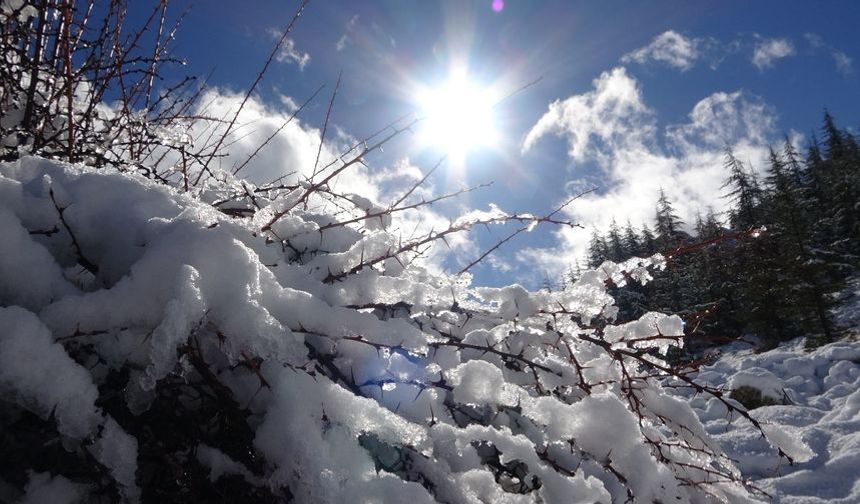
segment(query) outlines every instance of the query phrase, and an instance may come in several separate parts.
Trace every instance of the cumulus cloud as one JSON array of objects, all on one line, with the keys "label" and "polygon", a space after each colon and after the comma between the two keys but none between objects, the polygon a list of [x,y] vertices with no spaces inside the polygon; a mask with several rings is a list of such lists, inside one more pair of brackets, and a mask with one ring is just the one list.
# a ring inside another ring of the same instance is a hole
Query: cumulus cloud
[{"label": "cumulus cloud", "polygon": [[[294,178],[311,174],[320,141],[320,130],[304,124],[299,118],[295,118],[275,135],[267,146],[259,152],[240,174],[255,183],[265,183],[292,172]],[[226,156],[216,160],[221,169],[228,170],[243,163],[260,145],[289,119],[291,112],[268,106],[252,96],[245,105],[237,120],[237,124],[223,144],[228,146]],[[243,94],[221,89],[211,89],[200,98],[197,114],[213,117],[232,117],[242,101]],[[190,133],[197,143],[209,143],[223,132],[224,124],[208,127],[198,123]],[[327,142],[321,155],[321,161],[334,159],[339,147]]]},{"label": "cumulus cloud", "polygon": [[606,152],[613,152],[615,147],[637,139],[641,144],[652,135],[653,124],[650,120],[653,114],[645,105],[638,85],[622,66],[602,74],[592,82],[595,90],[551,103],[548,110],[526,135],[523,145],[523,151],[529,151],[540,138],[550,134],[566,137],[568,145],[568,153],[572,160],[580,161],[593,157],[601,157]]},{"label": "cumulus cloud", "polygon": [[689,38],[672,30],[669,30],[657,36],[647,45],[622,56],[623,63],[636,62],[642,64],[652,61],[662,62],[683,71],[690,70],[701,56],[701,47],[704,39],[696,38]]},{"label": "cumulus cloud", "polygon": [[[282,95],[279,100],[283,106],[268,105],[253,96],[249,98],[237,119],[235,126],[224,142],[226,153],[215,161],[219,170],[230,171],[244,163],[270,136],[275,135],[238,174],[256,184],[264,184],[282,177],[286,185],[312,177],[321,139],[321,131],[296,117],[290,120],[295,104],[290,98]],[[349,191],[385,204],[413,185],[423,177],[422,171],[406,157],[384,166],[374,166],[358,163],[342,173],[334,182],[341,187],[349,187]],[[204,93],[194,114],[211,117],[231,118],[241,104],[244,94],[215,88]],[[321,150],[318,165],[323,167],[337,161],[348,148],[357,143],[357,139],[336,125],[331,125]],[[227,123],[201,123],[196,123],[188,133],[196,145],[210,144],[222,134]],[[428,182],[411,193],[417,198],[431,199],[434,189]]]},{"label": "cumulus cloud", "polygon": [[685,154],[703,149],[719,150],[738,139],[743,139],[752,144],[766,144],[768,135],[772,133],[775,127],[773,112],[768,106],[761,102],[748,100],[741,91],[732,93],[716,92],[698,102],[688,116],[689,123],[668,126],[666,135],[670,145]]},{"label": "cumulus cloud", "polygon": [[[565,209],[568,218],[587,226],[607,229],[612,219],[621,222],[631,219],[634,225],[653,224],[654,207],[661,187],[672,201],[678,214],[691,225],[696,211],[710,206],[719,211],[724,210],[727,203],[721,196],[720,188],[726,176],[723,166],[724,148],[731,143],[738,158],[761,170],[767,151],[767,141],[774,135],[775,111],[760,100],[741,92],[711,94],[696,104],[684,122],[659,128],[654,115],[643,99],[638,83],[621,68],[617,68],[595,79],[593,90],[550,104],[549,109],[527,135],[524,150],[532,149],[540,138],[552,134],[563,137],[567,140],[574,171],[579,168],[579,163],[597,163],[603,176],[599,191],[580,198]],[[559,272],[584,255],[590,234],[580,229],[560,229],[556,231],[558,246],[551,249],[529,248],[520,254],[520,260],[531,263],[538,261]],[[606,106],[607,103],[623,103],[623,106]]]},{"label": "cumulus cloud", "polygon": [[780,39],[765,39],[756,44],[751,61],[759,70],[763,70],[772,67],[776,60],[795,55],[795,49],[792,43],[788,39],[782,38]]}]

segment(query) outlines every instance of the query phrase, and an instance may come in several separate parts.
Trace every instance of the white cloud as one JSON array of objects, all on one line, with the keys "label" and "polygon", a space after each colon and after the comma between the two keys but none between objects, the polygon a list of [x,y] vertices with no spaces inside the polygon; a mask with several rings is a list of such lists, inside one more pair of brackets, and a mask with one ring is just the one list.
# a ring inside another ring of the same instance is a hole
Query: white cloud
[{"label": "white cloud", "polygon": [[792,43],[787,39],[766,39],[756,44],[751,61],[760,71],[772,67],[776,60],[795,55],[795,49]]},{"label": "white cloud", "polygon": [[605,72],[592,82],[595,90],[551,103],[548,111],[527,134],[523,144],[523,152],[532,148],[537,140],[550,133],[566,137],[568,144],[568,153],[573,161],[582,161],[591,157],[601,156],[607,150],[603,147],[611,147],[630,142],[634,138],[643,138],[651,136],[652,122],[644,120],[652,115],[644,103],[638,86],[635,80],[629,76],[623,67],[618,67],[609,72]]},{"label": "white cloud", "polygon": [[357,23],[359,19],[359,15],[356,14],[351,17],[347,23],[345,28],[345,32],[337,42],[336,45],[336,51],[343,51],[350,42],[351,44],[353,32]]},{"label": "white cloud", "polygon": [[[304,70],[305,66],[310,62],[311,58],[310,54],[302,51],[297,48],[294,40],[290,38],[286,38],[276,54],[275,58],[278,62],[287,63],[294,63],[298,65],[300,70]],[[281,32],[275,29],[270,29],[269,34],[274,40],[279,40],[282,35]]]},{"label": "white cloud", "polygon": [[684,124],[667,126],[666,136],[669,144],[681,153],[686,154],[702,149],[719,150],[741,138],[755,144],[766,144],[768,136],[775,128],[772,111],[761,102],[747,100],[741,91],[732,93],[717,92],[699,101],[688,115],[690,121]]},{"label": "white cloud", "polygon": [[291,97],[283,94],[279,94],[278,98],[281,103],[286,109],[287,112],[290,113],[296,112],[300,108],[300,104]]},{"label": "white cloud", "polygon": [[623,56],[621,61],[626,63],[633,62],[644,64],[651,60],[665,63],[682,71],[690,70],[701,55],[700,48],[704,39],[686,37],[674,31],[670,30],[655,37],[650,44],[633,51]]},{"label": "white cloud", "polygon": [[832,52],[832,54],[838,71],[843,75],[850,75],[853,71],[853,63],[851,58],[845,53],[841,51],[836,50]]},{"label": "white cloud", "polygon": [[[527,135],[524,150],[532,149],[538,139],[550,133],[563,137],[568,141],[570,158],[575,162],[596,162],[605,175],[601,190],[575,201],[565,210],[567,217],[586,226],[606,230],[613,218],[622,223],[629,218],[636,226],[644,222],[652,226],[655,203],[661,187],[672,201],[677,212],[689,225],[693,223],[696,210],[711,206],[718,211],[725,210],[726,202],[721,196],[720,188],[726,176],[723,166],[724,147],[733,144],[737,157],[762,171],[768,143],[774,131],[774,111],[762,102],[741,92],[711,94],[695,105],[684,123],[658,128],[653,114],[643,99],[637,82],[618,67],[595,80],[593,90],[554,103]],[[583,257],[591,234],[581,229],[560,229],[555,232],[559,245],[550,249],[528,249],[519,254],[520,260],[532,263],[537,260],[560,273],[577,258]],[[623,106],[607,108],[606,103],[624,102]],[[626,89],[623,100],[619,100],[617,89]]]},{"label": "white cloud", "polygon": [[[303,123],[299,118],[294,118],[253,159],[239,174],[256,183],[265,183],[288,173],[294,173],[291,180],[311,175],[320,141],[320,131]],[[267,106],[252,96],[247,102],[238,117],[236,125],[225,142],[227,155],[212,162],[227,171],[243,163],[260,145],[289,119],[291,111]],[[196,113],[210,117],[231,118],[241,103],[244,94],[212,88],[199,99],[200,106]],[[212,128],[204,128],[203,124],[199,123],[189,133],[195,140],[195,145],[200,145],[204,142],[210,143],[220,135],[227,124],[222,123]],[[342,146],[327,142],[322,151],[320,162],[327,163],[334,159]],[[369,190],[362,177],[355,177],[363,190]]]},{"label": "white cloud", "polygon": [[851,57],[843,51],[839,50],[827,43],[820,35],[813,33],[805,33],[804,36],[811,48],[814,54],[821,50],[829,52],[833,58],[837,72],[844,76],[850,76],[853,72],[853,61]]},{"label": "white cloud", "polygon": [[341,51],[345,49],[347,44],[349,40],[349,38],[347,34],[345,34],[341,36],[341,38],[336,42],[336,46],[335,46],[337,51]]},{"label": "white cloud", "polygon": [[374,22],[369,24],[365,23],[361,26],[362,30],[358,30],[360,17],[357,14],[352,16],[346,24],[344,32],[335,45],[335,49],[340,52],[352,45],[356,45],[364,50],[362,52],[368,56],[378,59],[389,59],[391,55],[381,56],[381,55],[394,49],[397,45],[396,40],[390,35],[378,24]]},{"label": "white cloud", "polygon": [[808,32],[803,35],[812,48],[817,49],[822,47],[825,45],[822,37],[815,33]]}]

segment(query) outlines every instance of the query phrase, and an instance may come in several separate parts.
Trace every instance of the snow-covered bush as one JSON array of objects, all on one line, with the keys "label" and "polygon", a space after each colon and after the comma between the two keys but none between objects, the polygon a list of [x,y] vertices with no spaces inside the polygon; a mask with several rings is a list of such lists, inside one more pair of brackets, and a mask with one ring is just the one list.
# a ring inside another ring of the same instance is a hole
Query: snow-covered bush
[{"label": "snow-covered bush", "polygon": [[[368,229],[361,220],[345,225],[332,225],[347,219],[313,205],[280,212],[308,189],[283,190],[278,198],[245,183],[238,197],[229,182],[211,184],[195,195],[131,174],[27,158],[0,165],[0,363],[4,454],[3,486],[35,492],[34,485],[70,485],[92,498],[133,500],[223,492],[313,502],[335,501],[568,502],[745,500],[751,491],[687,406],[661,384],[709,393],[740,414],[734,405],[661,360],[667,349],[683,340],[679,318],[650,313],[636,321],[615,326],[607,282],[646,281],[657,258],[606,264],[561,292],[529,292],[518,286],[499,288],[469,287],[467,278],[434,275],[411,261],[416,251],[385,229]],[[205,201],[229,198],[252,209],[244,219],[226,215]]]},{"label": "snow-covered bush", "polygon": [[[364,164],[366,156],[411,126],[409,121],[363,140],[311,175],[259,186],[207,166],[222,150],[240,113],[216,121],[225,127],[191,153],[183,133],[191,100],[156,92],[146,77],[108,106],[109,82],[169,59],[164,49],[173,33],[157,38],[155,56],[136,55],[112,25],[84,44],[75,33],[87,33],[63,4],[36,9],[21,0],[2,0],[4,69],[0,105],[4,163],[0,163],[0,447],[0,500],[75,502],[151,501],[450,502],[671,502],[748,501],[756,495],[673,388],[708,395],[761,431],[756,421],[715,388],[703,386],[662,358],[684,340],[681,319],[650,312],[634,322],[614,324],[615,307],[606,287],[650,279],[649,268],[662,266],[662,257],[603,264],[560,292],[470,286],[469,275],[434,274],[420,263],[428,248],[478,224],[519,222],[525,232],[541,221],[565,225],[549,216],[473,211],[443,227],[405,236],[392,225],[400,215],[451,195],[423,200],[414,187],[388,205],[333,189],[338,178]],[[72,72],[78,51],[95,51],[95,65]],[[120,19],[125,2],[109,1],[107,19]],[[149,16],[162,33],[164,1]]]}]

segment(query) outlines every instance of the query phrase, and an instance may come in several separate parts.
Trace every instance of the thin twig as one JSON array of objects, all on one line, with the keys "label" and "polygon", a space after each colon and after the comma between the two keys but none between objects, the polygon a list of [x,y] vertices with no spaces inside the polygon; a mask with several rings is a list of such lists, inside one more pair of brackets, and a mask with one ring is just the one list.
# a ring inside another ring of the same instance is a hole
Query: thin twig
[{"label": "thin twig", "polygon": [[322,84],[299,108],[295,110],[285,122],[278,128],[263,142],[254,150],[244,162],[232,171],[232,174],[235,175],[245,167],[267,144],[289,124],[293,121],[293,120],[317,95],[324,87],[326,84]]},{"label": "thin twig", "polygon": [[320,141],[312,173],[311,180],[317,175],[317,169],[321,153],[324,143],[331,114],[335,100],[339,90],[342,76],[342,69],[338,75],[337,81],[328,106],[325,118],[322,133],[321,131]]}]

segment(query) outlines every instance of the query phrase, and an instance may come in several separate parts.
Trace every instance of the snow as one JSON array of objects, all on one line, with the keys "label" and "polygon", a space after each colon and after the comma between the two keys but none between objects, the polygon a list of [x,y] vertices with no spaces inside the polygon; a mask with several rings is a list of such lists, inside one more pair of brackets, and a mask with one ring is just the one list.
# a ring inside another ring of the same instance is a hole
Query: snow
[{"label": "snow", "polygon": [[26,308],[36,310],[54,300],[74,292],[74,288],[62,275],[62,270],[48,250],[40,244],[33,240],[18,218],[6,208],[0,208],[0,231],[4,239],[0,242],[0,255],[10,258],[0,264],[0,303],[5,305],[12,304],[13,299],[18,305]]},{"label": "snow", "polygon": [[21,307],[0,307],[0,397],[25,407],[45,418],[54,415],[58,423],[58,429],[62,434],[75,438],[85,438],[93,432],[101,419],[95,403],[98,393],[88,373],[68,356],[61,346],[52,340],[50,332],[34,314]]},{"label": "snow", "polygon": [[[187,193],[128,173],[79,167],[32,157],[0,164],[0,373],[0,400],[55,421],[59,440],[68,451],[89,454],[104,467],[126,502],[140,501],[142,437],[123,422],[152,408],[165,381],[177,386],[201,380],[200,365],[229,392],[246,415],[256,467],[212,440],[189,440],[188,455],[204,466],[210,481],[237,474],[252,486],[289,490],[298,502],[616,502],[634,496],[634,502],[752,502],[762,497],[743,484],[746,477],[781,503],[860,502],[860,349],[855,342],[834,343],[806,353],[800,341],[760,355],[736,348],[698,373],[697,379],[718,389],[755,388],[773,404],[749,412],[762,429],[739,417],[735,401],[676,386],[665,376],[667,350],[682,345],[683,323],[679,317],[653,313],[617,326],[608,286],[647,281],[665,264],[661,256],[604,264],[561,292],[530,292],[520,286],[472,288],[467,278],[431,273],[412,257],[390,257],[400,242],[386,220],[362,218],[383,208],[367,196],[349,195],[355,209],[351,225],[324,227],[345,217],[320,205],[297,206],[271,228],[286,247],[261,230],[276,208],[288,208],[296,197],[256,198],[263,207],[254,218],[232,218],[209,204],[233,193],[236,181],[228,178]],[[82,500],[89,489],[70,474],[33,473],[14,490],[32,501]],[[467,217],[462,223],[501,214],[496,207]]]},{"label": "snow", "polygon": [[35,7],[26,3],[24,0],[3,0],[0,4],[0,10],[4,14],[9,15],[17,13],[18,20],[22,23],[26,22],[31,18],[38,17],[38,12]]},{"label": "snow", "polygon": [[702,370],[699,379],[715,384],[727,384],[728,388],[743,386],[755,388],[765,396],[788,403],[758,407],[749,413],[761,423],[767,436],[794,461],[792,466],[780,460],[776,452],[746,423],[729,418],[723,409],[713,407],[715,400],[694,399],[691,403],[707,429],[730,457],[736,459],[740,470],[773,496],[773,501],[787,504],[860,503],[860,345],[850,341],[832,343],[808,352],[804,348],[804,341],[800,339],[765,353],[756,354],[749,350],[737,349],[728,352],[718,361]]},{"label": "snow", "polygon": [[247,481],[252,484],[257,485],[261,482],[244,466],[240,463],[234,460],[219,450],[201,443],[197,446],[196,453],[196,457],[199,462],[209,469],[209,481],[214,482],[226,475],[240,475]]},{"label": "snow", "polygon": [[136,480],[138,445],[136,439],[128,434],[111,418],[107,418],[100,436],[95,440],[93,453],[99,462],[108,468],[115,481],[120,485],[120,491],[127,502],[138,502],[141,490],[137,487]]},{"label": "snow", "polygon": [[47,503],[56,504],[75,504],[83,502],[87,492],[86,486],[74,483],[68,479],[62,476],[52,476],[48,473],[41,473],[31,472],[29,481],[25,489],[25,495],[18,501],[18,504],[43,504]]},{"label": "snow", "polygon": [[677,338],[683,335],[683,321],[676,315],[669,316],[654,312],[650,312],[645,314],[637,320],[622,325],[607,327],[604,333],[605,339],[616,347],[621,348],[628,346],[635,348],[645,348],[656,347],[661,354],[665,355],[670,346],[683,346],[683,340]]},{"label": "snow", "polygon": [[778,402],[783,400],[785,393],[785,385],[781,379],[766,369],[759,367],[754,367],[742,370],[732,375],[727,384],[730,390],[735,390],[741,387],[749,387],[758,390],[764,398],[766,397]]},{"label": "snow", "polygon": [[835,321],[839,326],[847,328],[855,337],[860,335],[860,276],[856,276],[848,280],[847,287],[843,290],[843,294],[840,305],[834,309]]},{"label": "snow", "polygon": [[454,388],[453,397],[455,401],[467,404],[483,405],[488,404],[514,404],[509,397],[511,393],[506,394],[503,373],[499,368],[489,362],[472,360],[462,364],[447,374]]}]

